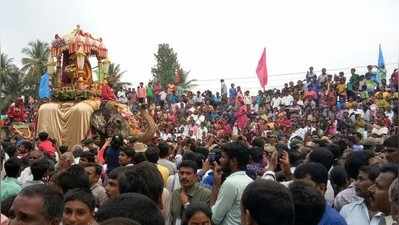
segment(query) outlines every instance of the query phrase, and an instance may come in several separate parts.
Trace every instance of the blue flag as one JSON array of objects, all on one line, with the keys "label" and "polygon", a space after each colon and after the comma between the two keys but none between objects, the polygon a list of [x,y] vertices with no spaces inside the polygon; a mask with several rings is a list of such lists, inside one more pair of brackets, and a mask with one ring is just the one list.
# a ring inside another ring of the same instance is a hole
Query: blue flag
[{"label": "blue flag", "polygon": [[51,93],[49,85],[49,76],[47,72],[41,76],[39,87],[39,99],[45,99],[50,97]]},{"label": "blue flag", "polygon": [[385,67],[385,64],[383,55],[382,51],[381,44],[379,46],[379,50],[378,63],[378,67],[380,68]]}]

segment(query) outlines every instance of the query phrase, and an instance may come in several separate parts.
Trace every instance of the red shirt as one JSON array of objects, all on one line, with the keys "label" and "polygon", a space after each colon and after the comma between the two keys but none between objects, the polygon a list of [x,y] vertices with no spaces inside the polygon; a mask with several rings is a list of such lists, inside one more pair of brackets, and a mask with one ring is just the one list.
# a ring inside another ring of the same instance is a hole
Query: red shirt
[{"label": "red shirt", "polygon": [[39,150],[45,153],[50,156],[55,156],[55,152],[56,152],[55,148],[52,142],[48,140],[44,140],[46,141],[40,141],[40,143],[38,145]]}]

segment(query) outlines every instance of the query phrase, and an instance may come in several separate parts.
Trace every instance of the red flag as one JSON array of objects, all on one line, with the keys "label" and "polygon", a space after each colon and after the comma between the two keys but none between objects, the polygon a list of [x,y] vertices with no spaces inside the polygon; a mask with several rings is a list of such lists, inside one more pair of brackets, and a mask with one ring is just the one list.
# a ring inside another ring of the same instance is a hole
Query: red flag
[{"label": "red flag", "polygon": [[268,80],[268,76],[266,62],[266,49],[264,48],[263,52],[259,61],[258,64],[256,71],[260,84],[264,91],[266,85],[267,85]]}]

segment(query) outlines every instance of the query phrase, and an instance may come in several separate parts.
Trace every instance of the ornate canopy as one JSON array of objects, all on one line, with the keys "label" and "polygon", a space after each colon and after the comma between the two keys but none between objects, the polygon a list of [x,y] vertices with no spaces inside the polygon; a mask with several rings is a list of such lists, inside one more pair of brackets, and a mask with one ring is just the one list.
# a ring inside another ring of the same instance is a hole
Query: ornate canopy
[{"label": "ornate canopy", "polygon": [[96,56],[99,60],[107,58],[108,51],[102,41],[102,37],[98,38],[93,37],[90,33],[82,30],[78,24],[75,29],[71,32],[62,36],[56,34],[54,39],[51,44],[51,53],[53,57],[57,57],[65,51],[68,51],[69,54],[73,54],[78,52],[82,52],[88,56]]}]

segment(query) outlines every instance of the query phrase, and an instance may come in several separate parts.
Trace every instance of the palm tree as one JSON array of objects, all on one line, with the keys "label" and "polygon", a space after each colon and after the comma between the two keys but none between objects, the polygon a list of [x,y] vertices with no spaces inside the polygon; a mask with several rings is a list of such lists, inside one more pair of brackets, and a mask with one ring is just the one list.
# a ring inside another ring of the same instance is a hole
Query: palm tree
[{"label": "palm tree", "polygon": [[50,53],[49,51],[49,47],[48,43],[43,42],[39,40],[33,42],[29,42],[28,47],[23,48],[22,51],[27,57],[22,58],[22,62],[23,66],[22,66],[21,70],[27,74],[26,81],[29,82],[30,87],[29,94],[34,96],[37,95],[38,88],[41,75],[46,71],[47,67],[47,63],[48,57]]},{"label": "palm tree", "polygon": [[1,48],[0,50],[0,87],[1,89],[0,94],[2,94],[4,86],[5,86],[7,79],[8,73],[12,70],[14,65],[12,62],[13,62],[13,58],[8,58],[7,54],[1,52]]},{"label": "palm tree", "polygon": [[25,77],[24,73],[20,70],[14,65],[13,65],[6,75],[4,81],[4,85],[1,91],[0,111],[4,110],[12,102],[16,100],[16,98],[20,96],[25,94],[26,88],[27,86],[25,82]]},{"label": "palm tree", "polygon": [[121,71],[120,66],[119,64],[111,63],[109,67],[108,74],[109,74],[108,78],[107,78],[111,86],[115,92],[119,91],[125,85],[130,85],[130,83],[128,82],[123,82],[121,81],[122,75],[126,73],[126,71]]}]

